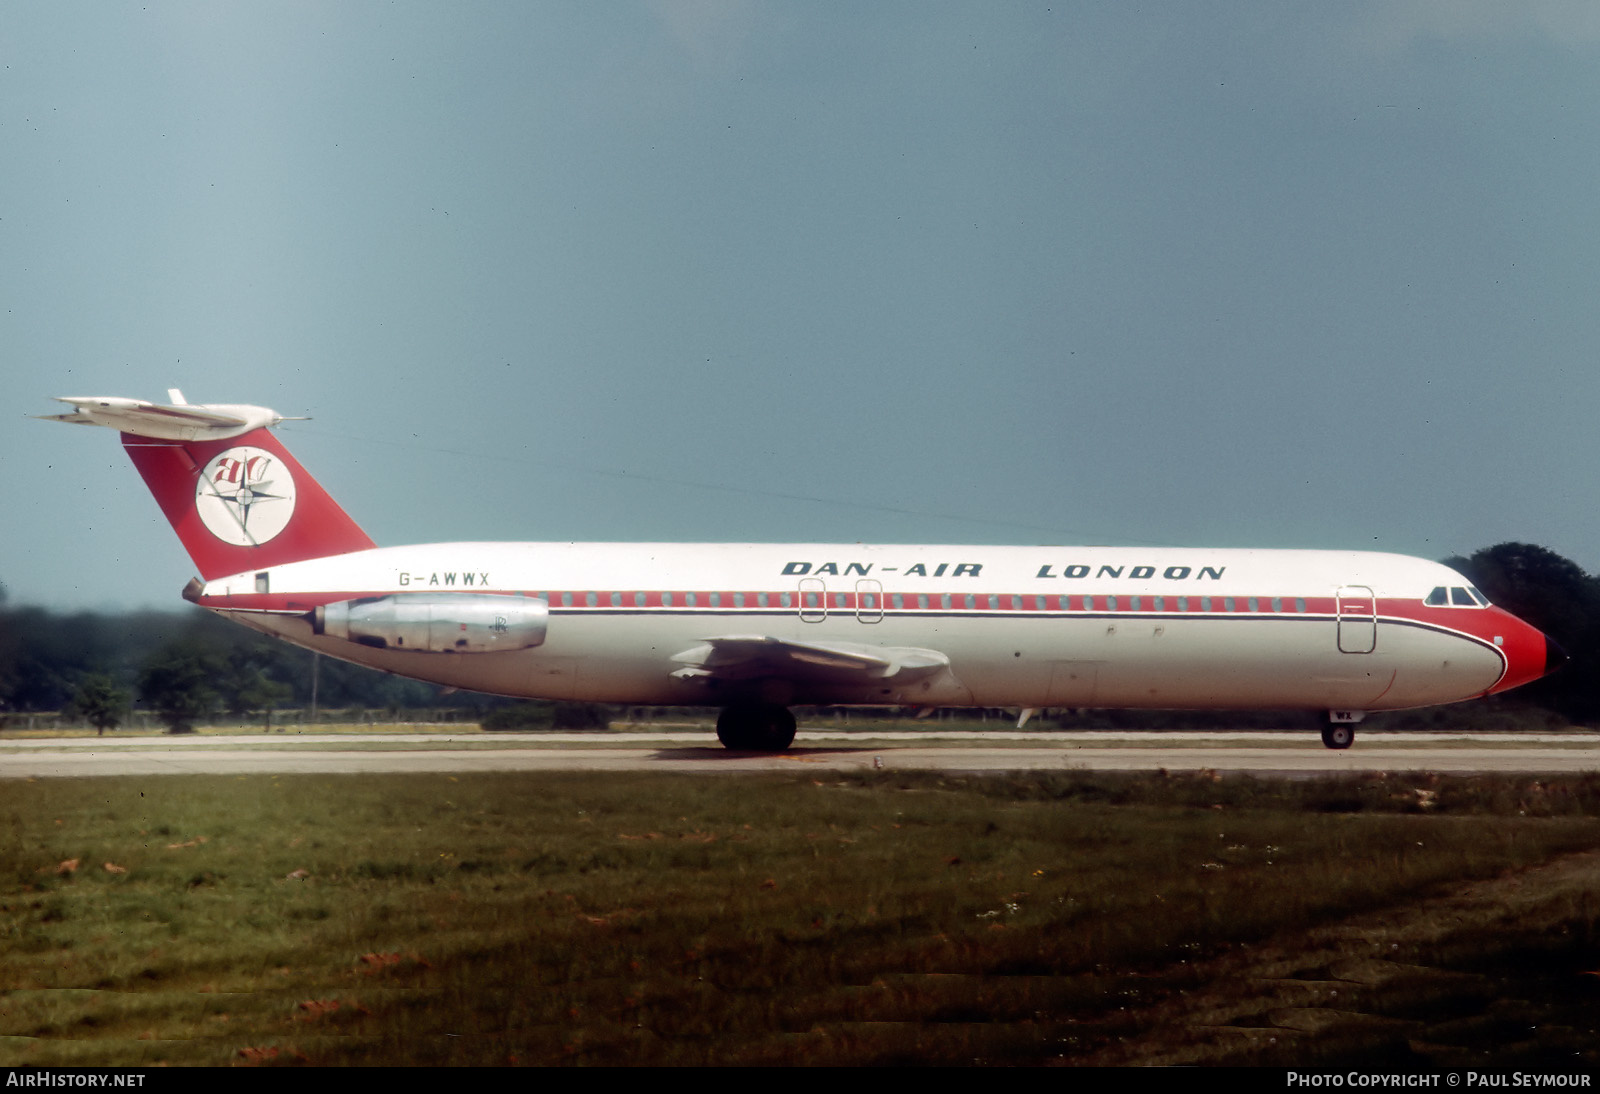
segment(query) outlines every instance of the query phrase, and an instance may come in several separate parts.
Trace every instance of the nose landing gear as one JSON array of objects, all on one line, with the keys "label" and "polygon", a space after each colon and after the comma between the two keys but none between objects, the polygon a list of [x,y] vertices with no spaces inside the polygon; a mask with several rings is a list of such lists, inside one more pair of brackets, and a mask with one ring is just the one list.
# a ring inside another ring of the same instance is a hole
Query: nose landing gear
[{"label": "nose landing gear", "polygon": [[1355,725],[1365,717],[1365,711],[1355,710],[1329,710],[1328,715],[1328,723],[1322,728],[1322,740],[1325,746],[1330,749],[1341,750],[1350,748],[1353,743],[1355,734]]}]

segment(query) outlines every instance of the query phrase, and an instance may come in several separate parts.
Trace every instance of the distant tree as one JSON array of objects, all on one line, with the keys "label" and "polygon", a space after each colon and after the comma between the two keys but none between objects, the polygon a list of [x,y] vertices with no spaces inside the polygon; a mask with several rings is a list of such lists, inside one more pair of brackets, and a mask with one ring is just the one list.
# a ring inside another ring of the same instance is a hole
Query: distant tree
[{"label": "distant tree", "polygon": [[117,679],[132,680],[134,667],[171,634],[172,620],[183,618],[170,613],[105,614],[85,611],[64,616],[41,607],[0,605],[0,704],[13,710],[58,711],[69,706],[85,676],[105,672]]},{"label": "distant tree", "polygon": [[1466,574],[1494,602],[1552,634],[1578,635],[1585,628],[1600,597],[1600,586],[1575,563],[1548,549],[1532,544],[1509,542],[1476,551],[1471,557],[1450,559],[1446,563]]},{"label": "distant tree", "polygon": [[9,708],[17,710],[59,710],[69,702],[75,689],[74,682],[88,666],[85,652],[74,644],[70,633],[59,618],[38,607],[0,608],[0,695]]},{"label": "distant tree", "polygon": [[1564,669],[1516,691],[1517,697],[1555,711],[1576,722],[1600,719],[1600,582],[1568,559],[1542,546],[1510,542],[1479,550],[1470,556],[1447,559],[1445,563],[1468,577],[1494,603],[1543,631],[1563,648],[1572,660]]},{"label": "distant tree", "polygon": [[605,729],[609,727],[611,716],[610,708],[602,704],[581,702],[557,702],[552,714],[552,726],[557,729]]},{"label": "distant tree", "polygon": [[275,660],[269,655],[277,651],[252,643],[234,646],[223,659],[222,671],[214,683],[227,710],[234,715],[242,716],[254,711],[262,711],[269,726],[273,709],[293,699],[293,687],[274,678]]},{"label": "distant tree", "polygon": [[160,649],[143,668],[139,680],[141,698],[152,706],[172,734],[194,732],[194,723],[213,712],[219,704],[219,697],[211,682],[222,674],[223,666],[215,654],[186,643],[177,643]]},{"label": "distant tree", "polygon": [[116,729],[127,715],[131,705],[131,694],[117,685],[109,675],[97,673],[84,677],[69,705],[69,710],[85,719],[95,726],[101,735],[108,729]]},{"label": "distant tree", "polygon": [[[39,607],[9,603],[0,594],[0,710],[55,711],[69,707],[85,677],[99,673],[137,686],[143,675],[172,649],[183,647],[206,654],[213,705],[243,713],[294,704],[310,706],[313,655],[287,643],[259,634],[201,609],[115,613],[80,612],[63,614]],[[320,669],[320,705],[393,710],[424,707],[479,707],[485,698],[468,691],[444,695],[439,687],[324,657]]]}]

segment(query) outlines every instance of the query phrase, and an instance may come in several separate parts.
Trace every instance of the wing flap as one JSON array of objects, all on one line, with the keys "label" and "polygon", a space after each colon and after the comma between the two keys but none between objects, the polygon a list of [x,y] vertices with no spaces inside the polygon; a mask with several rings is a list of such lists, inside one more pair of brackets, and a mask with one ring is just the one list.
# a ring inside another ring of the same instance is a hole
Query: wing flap
[{"label": "wing flap", "polygon": [[670,659],[684,666],[672,674],[681,679],[741,681],[776,677],[804,683],[892,683],[901,686],[949,669],[949,659],[940,651],[910,647],[878,647],[838,642],[801,642],[768,636],[734,635],[708,638],[704,643],[676,654]]}]

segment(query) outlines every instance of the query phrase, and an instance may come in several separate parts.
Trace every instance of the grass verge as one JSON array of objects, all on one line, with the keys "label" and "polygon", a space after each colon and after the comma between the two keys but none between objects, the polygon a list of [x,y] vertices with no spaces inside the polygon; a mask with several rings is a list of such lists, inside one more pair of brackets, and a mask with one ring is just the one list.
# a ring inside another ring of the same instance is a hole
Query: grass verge
[{"label": "grass verge", "polygon": [[[0,847],[0,1062],[8,1064],[811,1064],[1141,1062],[1204,1042],[1196,1062],[1315,1062],[1376,1050],[1426,1061],[1594,1063],[1595,1030],[1573,1015],[1599,1011],[1600,898],[1552,883],[1546,899],[1513,905],[1600,842],[1600,779],[1400,777],[1293,781],[1098,773],[981,778],[877,773],[855,777],[714,779],[576,774],[179,777],[54,780],[8,785]],[[1228,1018],[1192,1018],[1240,978],[1230,962],[1278,947],[1293,974],[1359,960],[1426,972],[1421,981],[1379,977],[1353,1020],[1342,1008],[1234,1005]],[[1324,932],[1403,912],[1410,930],[1353,935],[1330,957]],[[1465,917],[1450,901],[1486,883],[1482,906],[1500,917]],[[1529,1042],[1530,1014],[1547,1028]]]}]

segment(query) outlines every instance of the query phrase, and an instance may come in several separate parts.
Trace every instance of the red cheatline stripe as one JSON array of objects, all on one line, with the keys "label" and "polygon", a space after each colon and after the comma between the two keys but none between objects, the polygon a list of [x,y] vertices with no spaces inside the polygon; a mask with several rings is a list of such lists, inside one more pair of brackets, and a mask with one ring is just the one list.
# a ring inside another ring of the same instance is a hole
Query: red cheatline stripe
[{"label": "red cheatline stripe", "polygon": [[[801,594],[790,590],[759,592],[664,590],[544,590],[521,594],[547,600],[553,612],[612,613],[628,614],[646,610],[716,614],[805,612],[845,615],[860,611],[908,616],[927,614],[979,614],[1020,612],[1068,617],[1086,614],[1142,614],[1323,619],[1336,616],[1337,601],[1331,597],[1279,597],[1279,610],[1273,610],[1271,597],[1256,597],[1257,609],[1251,612],[1247,595],[1211,596],[1209,609],[1203,597],[1162,595],[1160,608],[1154,596],[1122,594],[876,594],[870,606],[854,593],[828,594],[827,607],[804,604]],[[1430,607],[1409,599],[1380,599],[1375,609],[1378,619],[1411,622],[1483,638],[1500,625],[1487,609],[1464,607]],[[308,594],[248,594],[202,598],[207,606],[264,611],[308,611],[317,605],[382,594],[366,590]],[[1375,612],[1369,601],[1343,603],[1345,620],[1370,620]],[[455,589],[465,595],[519,595],[517,590],[482,589],[471,592]],[[392,592],[391,596],[440,591],[428,587]]]}]

